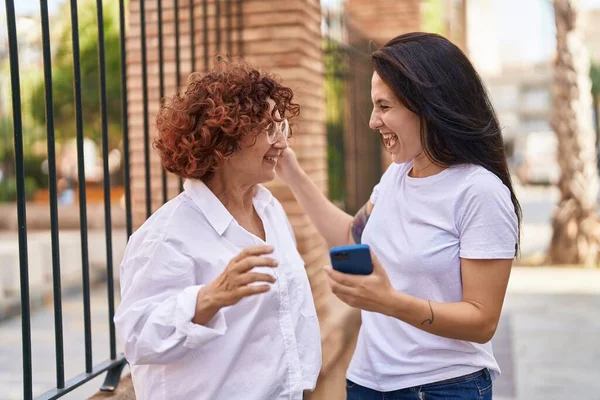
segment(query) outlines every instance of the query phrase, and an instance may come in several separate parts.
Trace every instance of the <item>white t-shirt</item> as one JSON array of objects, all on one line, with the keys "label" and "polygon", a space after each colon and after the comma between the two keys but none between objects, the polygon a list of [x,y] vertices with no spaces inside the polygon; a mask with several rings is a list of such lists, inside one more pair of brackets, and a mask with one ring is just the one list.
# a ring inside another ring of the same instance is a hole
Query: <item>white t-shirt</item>
[{"label": "white t-shirt", "polygon": [[269,256],[280,261],[277,268],[257,267],[254,271],[275,275],[277,279],[268,292],[244,298],[234,305],[222,308],[206,327],[191,322],[194,315],[198,290],[219,276],[232,258],[245,248],[266,242],[241,227],[219,200],[201,181],[187,180],[184,185],[185,191],[159,209],[131,236],[121,267],[122,300],[115,317],[116,326],[125,343],[125,354],[130,364],[137,398],[145,400],[192,399],[302,400],[304,390],[313,390],[322,364],[320,330],[303,260],[297,250],[293,232],[283,208],[266,188],[258,185],[252,202],[263,223],[268,244],[273,246],[275,252]]},{"label": "white t-shirt", "polygon": [[[448,168],[437,174],[426,178],[413,178],[407,175],[413,164],[409,162],[405,164],[392,164],[373,191],[371,198],[374,208],[363,233],[361,242],[369,245],[388,273],[392,286],[398,291],[420,298],[438,302],[457,302],[462,301],[461,258],[482,259],[510,259],[514,258],[518,232],[518,223],[508,188],[494,174],[479,166],[465,164]],[[445,338],[425,332],[395,318],[372,312],[362,311],[362,323],[357,346],[347,374],[349,380],[374,390],[389,391],[450,379],[488,368],[493,379],[501,372],[493,356],[491,342],[481,344]]]}]

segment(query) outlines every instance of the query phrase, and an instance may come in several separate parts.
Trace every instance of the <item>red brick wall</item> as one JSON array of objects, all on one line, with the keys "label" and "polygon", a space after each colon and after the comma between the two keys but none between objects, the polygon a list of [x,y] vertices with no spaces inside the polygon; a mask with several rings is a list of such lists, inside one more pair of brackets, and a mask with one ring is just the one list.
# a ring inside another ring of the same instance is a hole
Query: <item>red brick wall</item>
[{"label": "red brick wall", "polygon": [[[323,79],[323,67],[321,47],[320,16],[320,9],[318,1],[304,0],[286,1],[248,0],[244,3],[244,31],[243,35],[245,60],[257,67],[275,73],[281,77],[283,83],[294,90],[296,100],[301,106],[301,117],[292,121],[294,132],[292,145],[301,163],[305,169],[322,190],[327,189],[326,142]],[[278,180],[267,185],[283,205],[295,229],[299,249],[305,260],[316,299],[326,295],[325,281],[322,277],[321,266],[327,262],[326,249],[323,240],[293,198],[290,191]],[[324,311],[322,303],[318,302],[320,315]]]}]

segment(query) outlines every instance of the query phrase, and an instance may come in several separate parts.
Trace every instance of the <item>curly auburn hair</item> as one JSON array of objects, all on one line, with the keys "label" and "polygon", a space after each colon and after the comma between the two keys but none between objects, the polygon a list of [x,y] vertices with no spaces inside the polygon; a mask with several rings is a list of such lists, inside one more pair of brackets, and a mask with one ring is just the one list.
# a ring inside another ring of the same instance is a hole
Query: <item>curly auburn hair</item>
[{"label": "curly auburn hair", "polygon": [[[187,89],[184,94],[178,94],[166,99],[156,118],[158,134],[152,145],[160,154],[164,168],[177,176],[209,181],[228,156],[241,149],[244,138],[251,134],[255,137],[265,130],[271,122],[299,116],[299,105],[292,102],[293,94],[291,89],[281,85],[273,75],[261,72],[242,62],[218,61],[214,69],[205,74],[194,73],[189,76]],[[268,99],[272,99],[276,105],[270,113]],[[278,110],[280,118],[275,115]]]}]

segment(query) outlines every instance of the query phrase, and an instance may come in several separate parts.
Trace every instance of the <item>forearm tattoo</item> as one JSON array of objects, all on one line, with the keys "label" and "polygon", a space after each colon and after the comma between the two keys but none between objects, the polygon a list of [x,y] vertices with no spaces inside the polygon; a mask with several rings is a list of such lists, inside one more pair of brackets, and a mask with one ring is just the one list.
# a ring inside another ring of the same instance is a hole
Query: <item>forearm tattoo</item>
[{"label": "forearm tattoo", "polygon": [[433,324],[434,320],[434,315],[433,310],[431,305],[431,301],[428,301],[429,306],[431,314],[431,318],[430,319],[426,319],[420,324],[423,325],[426,323],[430,324],[429,325]]},{"label": "forearm tattoo", "polygon": [[352,236],[356,244],[360,244],[363,232],[370,215],[368,211],[368,203],[365,204],[356,214],[352,222],[351,230]]}]

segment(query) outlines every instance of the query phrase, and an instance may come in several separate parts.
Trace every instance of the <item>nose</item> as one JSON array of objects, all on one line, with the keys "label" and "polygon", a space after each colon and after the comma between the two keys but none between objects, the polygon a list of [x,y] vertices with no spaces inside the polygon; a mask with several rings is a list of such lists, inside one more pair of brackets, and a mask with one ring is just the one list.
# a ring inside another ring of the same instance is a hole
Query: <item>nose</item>
[{"label": "nose", "polygon": [[288,141],[285,135],[281,132],[279,132],[276,140],[274,144],[273,142],[273,147],[283,150],[287,148],[288,146]]},{"label": "nose", "polygon": [[369,122],[369,127],[374,130],[377,129],[383,125],[383,124],[381,120],[376,112],[375,107],[372,111]]}]

